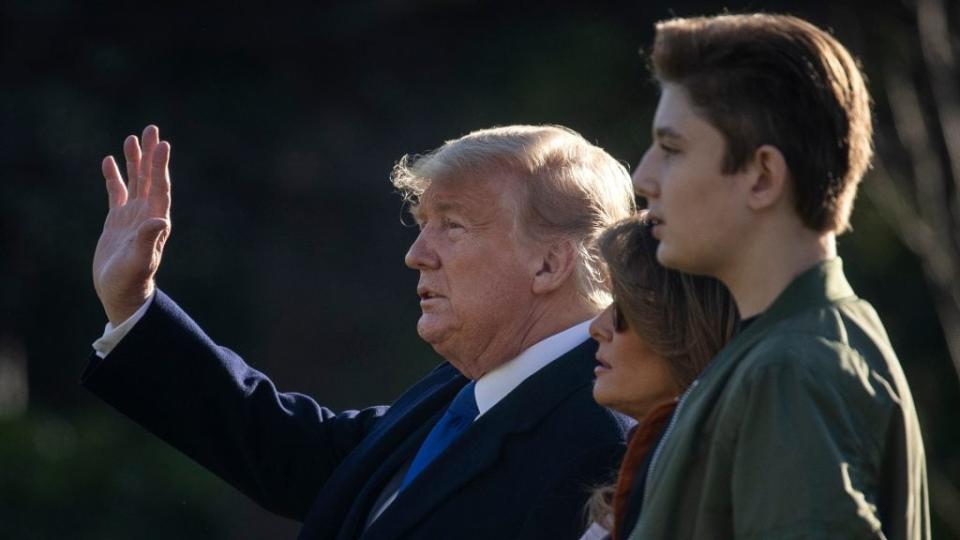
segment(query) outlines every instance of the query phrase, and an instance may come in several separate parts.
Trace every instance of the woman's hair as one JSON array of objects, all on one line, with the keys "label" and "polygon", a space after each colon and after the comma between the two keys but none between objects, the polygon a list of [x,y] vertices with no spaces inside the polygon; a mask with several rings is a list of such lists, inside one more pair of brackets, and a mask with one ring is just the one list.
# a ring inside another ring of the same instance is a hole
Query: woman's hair
[{"label": "woman's hair", "polygon": [[598,241],[600,252],[606,263],[611,289],[615,304],[615,316],[620,319],[618,331],[633,331],[659,356],[665,360],[672,375],[681,389],[689,386],[707,364],[730,339],[738,322],[738,314],[734,301],[724,285],[710,277],[690,275],[666,268],[657,261],[656,253],[659,242],[653,237],[651,227],[645,216],[641,214],[621,221],[604,231]]},{"label": "woman's hair", "polygon": [[[633,331],[663,360],[680,388],[688,387],[708,363],[732,337],[740,320],[734,301],[725,287],[713,278],[689,275],[663,267],[656,259],[658,241],[653,237],[650,222],[641,214],[618,222],[602,233],[598,240],[599,250],[606,263],[614,304],[614,321],[617,332]],[[587,505],[590,519],[610,528],[613,515],[611,503],[615,485],[611,484],[595,489]]]}]

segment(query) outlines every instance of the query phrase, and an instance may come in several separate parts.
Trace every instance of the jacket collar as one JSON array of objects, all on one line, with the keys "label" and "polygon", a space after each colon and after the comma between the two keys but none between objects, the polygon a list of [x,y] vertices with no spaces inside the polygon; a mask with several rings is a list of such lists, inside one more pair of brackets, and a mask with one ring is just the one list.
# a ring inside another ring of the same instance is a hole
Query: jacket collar
[{"label": "jacket collar", "polygon": [[[716,404],[708,397],[723,392],[725,382],[738,367],[741,358],[777,325],[806,310],[827,306],[857,299],[843,273],[842,261],[836,257],[816,264],[798,275],[756,320],[732,339],[716,356],[703,371],[696,382],[702,382],[695,394],[690,394],[681,416],[688,418],[699,418]],[[647,476],[648,492],[655,492],[667,466],[654,464]],[[660,442],[663,454],[671,454],[684,447],[677,435]],[[678,417],[673,420],[678,424],[683,421]],[[687,445],[691,440],[685,439]]]},{"label": "jacket collar", "polygon": [[[466,383],[467,379],[448,363],[443,363],[396,401],[360,444],[349,453],[320,491],[313,503],[298,538],[357,538],[371,505],[388,479],[404,461],[412,455],[446,406]],[[354,497],[346,497],[343,493],[354,493]]]},{"label": "jacket collar", "polygon": [[439,505],[496,462],[507,434],[530,430],[563,399],[592,381],[593,357],[595,350],[592,341],[588,340],[527,379],[478,420],[406,488],[361,537],[365,539],[387,539],[400,538]]},{"label": "jacket collar", "polygon": [[854,292],[844,276],[841,258],[832,258],[818,263],[798,275],[764,312],[758,315],[757,319],[732,341],[726,349],[731,349],[747,342],[753,342],[752,338],[765,334],[766,330],[802,311],[856,298]]}]

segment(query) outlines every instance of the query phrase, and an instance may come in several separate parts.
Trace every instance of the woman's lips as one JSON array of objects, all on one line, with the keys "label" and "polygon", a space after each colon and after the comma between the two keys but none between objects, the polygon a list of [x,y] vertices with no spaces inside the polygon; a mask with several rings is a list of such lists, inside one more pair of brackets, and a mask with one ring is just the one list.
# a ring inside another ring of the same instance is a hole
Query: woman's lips
[{"label": "woman's lips", "polygon": [[608,372],[613,368],[600,357],[596,357],[597,365],[594,369],[595,374],[599,375],[599,374]]}]

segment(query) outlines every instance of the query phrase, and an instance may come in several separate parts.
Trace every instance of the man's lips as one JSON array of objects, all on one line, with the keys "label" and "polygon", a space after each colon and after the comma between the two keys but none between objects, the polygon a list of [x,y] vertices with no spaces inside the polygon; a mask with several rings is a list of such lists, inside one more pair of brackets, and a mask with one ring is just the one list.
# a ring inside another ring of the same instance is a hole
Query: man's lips
[{"label": "man's lips", "polygon": [[444,298],[444,296],[433,291],[427,288],[422,287],[418,287],[417,292],[421,302],[438,298]]}]

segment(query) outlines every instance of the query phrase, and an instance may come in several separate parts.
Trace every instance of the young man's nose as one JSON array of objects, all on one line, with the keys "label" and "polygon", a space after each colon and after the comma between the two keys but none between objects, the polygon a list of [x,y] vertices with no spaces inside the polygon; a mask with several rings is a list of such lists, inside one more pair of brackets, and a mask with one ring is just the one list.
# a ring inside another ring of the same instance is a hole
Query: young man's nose
[{"label": "young man's nose", "polygon": [[648,198],[653,198],[659,195],[659,184],[655,174],[655,169],[654,165],[655,158],[651,149],[646,152],[633,173],[632,179],[636,195]]}]

